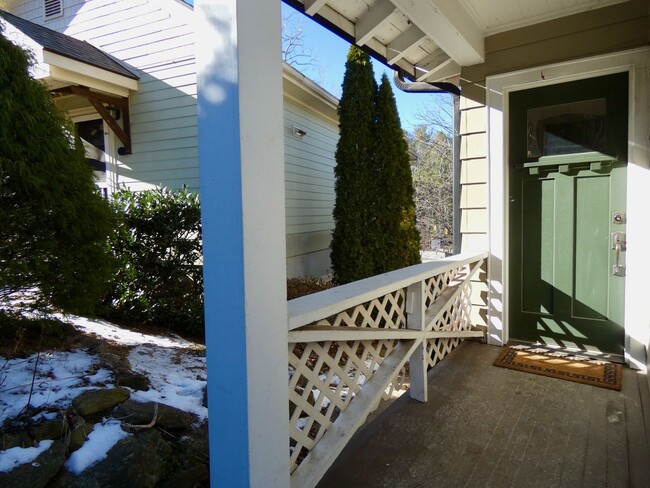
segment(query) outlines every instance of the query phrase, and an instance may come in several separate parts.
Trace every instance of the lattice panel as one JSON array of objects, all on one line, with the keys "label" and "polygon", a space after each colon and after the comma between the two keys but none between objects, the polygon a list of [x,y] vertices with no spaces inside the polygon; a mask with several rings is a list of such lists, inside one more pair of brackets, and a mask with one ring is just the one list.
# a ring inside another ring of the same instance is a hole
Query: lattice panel
[{"label": "lattice panel", "polygon": [[[289,344],[289,388],[290,454],[291,472],[295,469],[343,411],[347,409],[352,399],[362,390],[362,386],[371,378],[396,345],[398,340],[303,343]],[[387,390],[388,394],[392,393],[393,384]],[[402,380],[397,378],[394,383]]]},{"label": "lattice panel", "polygon": [[406,293],[404,289],[401,289],[357,306],[353,308],[339,313],[331,317],[319,321],[317,325],[345,326],[354,327],[389,328],[393,329],[404,328],[406,323],[405,305],[406,299]]},{"label": "lattice panel", "polygon": [[[471,308],[471,282],[467,282],[460,290],[447,306],[441,318],[437,323],[433,324],[433,330],[450,331],[471,330],[471,324],[470,318]],[[440,338],[428,340],[426,347],[428,369],[432,368],[456,347],[457,347],[463,339],[457,338]],[[451,279],[447,286],[451,286],[455,282],[460,282],[467,274],[467,270],[452,281]]]},{"label": "lattice panel", "polygon": [[432,277],[426,280],[425,281],[425,307],[428,308],[448,287],[461,282],[467,275],[469,271],[468,267],[460,267]]},{"label": "lattice panel", "polygon": [[439,331],[449,331],[470,330],[471,298],[471,281],[461,288],[454,298],[447,305],[441,318],[436,323],[432,325],[431,329]]}]

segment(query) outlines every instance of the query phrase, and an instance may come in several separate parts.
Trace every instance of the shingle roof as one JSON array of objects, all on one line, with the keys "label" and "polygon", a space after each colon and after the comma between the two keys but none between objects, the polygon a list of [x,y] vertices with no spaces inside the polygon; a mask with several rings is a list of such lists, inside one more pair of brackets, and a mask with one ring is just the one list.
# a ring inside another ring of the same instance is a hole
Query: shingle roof
[{"label": "shingle roof", "polygon": [[31,22],[4,11],[0,10],[0,16],[19,30],[42,46],[44,50],[103,69],[133,79],[140,78],[111,56],[88,43]]}]

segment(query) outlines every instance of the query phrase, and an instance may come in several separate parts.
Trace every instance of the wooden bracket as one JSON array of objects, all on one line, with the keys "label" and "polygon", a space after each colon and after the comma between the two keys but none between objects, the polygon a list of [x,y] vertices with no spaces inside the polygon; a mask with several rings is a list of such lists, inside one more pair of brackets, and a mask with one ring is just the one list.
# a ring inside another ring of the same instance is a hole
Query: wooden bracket
[{"label": "wooden bracket", "polygon": [[[68,95],[78,95],[87,98],[102,118],[109,126],[124,146],[123,154],[131,154],[132,150],[130,131],[130,116],[128,98],[124,97],[116,97],[91,91],[89,88],[81,86],[69,86],[52,90],[53,92]],[[123,123],[123,127],[120,126],[103,104],[114,106],[121,111]]]}]

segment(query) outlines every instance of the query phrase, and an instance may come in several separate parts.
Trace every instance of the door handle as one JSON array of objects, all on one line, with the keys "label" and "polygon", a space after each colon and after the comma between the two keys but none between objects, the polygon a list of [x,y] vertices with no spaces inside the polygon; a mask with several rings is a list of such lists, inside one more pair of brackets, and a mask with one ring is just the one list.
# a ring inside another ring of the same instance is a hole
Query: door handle
[{"label": "door handle", "polygon": [[625,266],[620,264],[620,253],[626,250],[626,236],[624,232],[613,232],[612,235],[612,248],[615,252],[615,262],[612,273],[615,276],[625,276]]}]

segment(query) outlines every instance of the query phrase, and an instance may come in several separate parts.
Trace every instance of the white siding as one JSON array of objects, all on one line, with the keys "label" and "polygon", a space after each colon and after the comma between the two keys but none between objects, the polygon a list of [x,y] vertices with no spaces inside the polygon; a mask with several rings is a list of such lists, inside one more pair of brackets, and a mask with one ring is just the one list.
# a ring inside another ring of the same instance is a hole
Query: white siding
[{"label": "white siding", "polygon": [[[139,190],[154,186],[181,187],[184,183],[192,190],[198,190],[198,149],[196,98],[196,70],[194,53],[193,10],[175,0],[65,0],[63,17],[44,21],[43,0],[32,0],[24,2],[9,2],[12,12],[26,19],[90,43],[122,61],[140,78],[138,91],[130,97],[132,149],[131,155],[117,157],[117,183]],[[116,148],[121,144],[115,139]]]},{"label": "white siding", "polygon": [[[332,215],[335,197],[334,188],[334,172],[335,160],[334,156],[338,139],[338,128],[336,124],[301,105],[285,98],[284,105],[286,222],[288,269],[288,276],[304,275],[323,276],[330,267],[328,250],[334,225]],[[294,125],[305,131],[306,135],[300,137],[292,135]]]},{"label": "white siding", "polygon": [[[90,43],[119,59],[140,78],[137,92],[130,96],[132,155],[115,157],[116,183],[137,191],[157,186],[176,188],[185,185],[196,192],[199,187],[198,167],[197,92],[193,26],[193,10],[175,0],[65,0],[63,17],[45,21],[42,0],[8,0],[6,9],[26,19]],[[326,116],[318,111],[327,104],[312,86],[293,81],[292,95],[284,97],[284,124],[287,267],[289,277],[301,275],[322,276],[329,270],[329,247],[333,226],[335,148],[338,138],[338,128],[332,106]],[[303,138],[292,135],[294,124],[307,132]],[[113,138],[114,147],[120,147],[119,139]],[[88,110],[78,109],[80,115]]]}]

